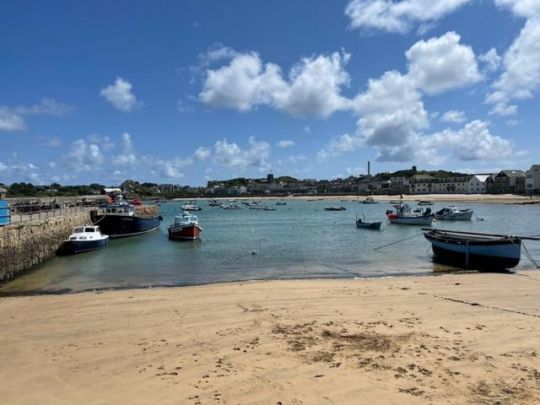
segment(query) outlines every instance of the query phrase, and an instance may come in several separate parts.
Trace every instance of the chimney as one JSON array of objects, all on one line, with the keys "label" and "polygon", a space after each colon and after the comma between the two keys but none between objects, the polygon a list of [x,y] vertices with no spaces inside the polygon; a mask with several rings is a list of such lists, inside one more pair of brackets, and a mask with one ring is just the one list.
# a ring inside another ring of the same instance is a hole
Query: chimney
[{"label": "chimney", "polygon": [[368,176],[370,176],[370,161],[368,161]]}]

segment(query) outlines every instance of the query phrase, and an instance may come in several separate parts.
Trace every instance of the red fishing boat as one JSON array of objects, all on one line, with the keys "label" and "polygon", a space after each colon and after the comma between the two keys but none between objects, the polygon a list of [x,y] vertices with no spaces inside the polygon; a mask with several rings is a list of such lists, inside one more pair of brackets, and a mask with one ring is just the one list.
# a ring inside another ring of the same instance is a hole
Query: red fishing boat
[{"label": "red fishing boat", "polygon": [[194,240],[199,239],[202,229],[199,225],[197,216],[191,214],[187,212],[184,212],[180,215],[175,216],[174,222],[170,225],[168,229],[169,239],[182,240]]}]

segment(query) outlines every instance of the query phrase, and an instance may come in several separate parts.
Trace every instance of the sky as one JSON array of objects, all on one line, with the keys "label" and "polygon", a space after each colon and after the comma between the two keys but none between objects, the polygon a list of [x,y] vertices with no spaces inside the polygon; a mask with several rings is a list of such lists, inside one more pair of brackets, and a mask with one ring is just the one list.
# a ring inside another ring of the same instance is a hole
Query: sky
[{"label": "sky", "polygon": [[3,0],[0,4],[0,184],[16,182],[117,185],[128,178],[142,182],[205,185],[207,181],[240,177],[291,176],[299,178],[326,179],[365,174],[370,160],[373,173],[412,167],[430,170],[442,169],[473,173],[494,172],[503,169],[526,169],[539,161],[540,143],[540,0],[335,0],[259,1],[249,0],[57,1]]}]

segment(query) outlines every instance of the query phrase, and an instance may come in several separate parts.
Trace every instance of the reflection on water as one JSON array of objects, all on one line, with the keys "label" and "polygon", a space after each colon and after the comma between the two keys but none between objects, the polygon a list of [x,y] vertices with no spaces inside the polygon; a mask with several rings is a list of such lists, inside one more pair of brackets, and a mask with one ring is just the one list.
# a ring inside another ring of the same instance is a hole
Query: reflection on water
[{"label": "reflection on water", "polygon": [[[454,271],[451,267],[433,263],[430,243],[424,239],[419,227],[386,224],[380,232],[355,228],[355,217],[364,215],[367,220],[385,220],[384,213],[391,205],[385,204],[362,205],[355,202],[340,201],[339,205],[346,207],[347,211],[325,211],[324,206],[331,206],[333,202],[315,201],[288,201],[286,206],[276,206],[276,211],[248,210],[225,210],[203,204],[203,210],[197,213],[200,223],[204,230],[202,241],[187,242],[169,241],[167,237],[167,226],[179,210],[181,202],[170,202],[162,205],[161,209],[164,220],[159,231],[135,237],[112,240],[106,249],[72,256],[56,257],[39,266],[33,271],[1,287],[0,293],[77,291],[91,289],[141,287],[164,285],[188,285],[259,279],[338,278],[372,277]],[[484,218],[468,222],[441,222],[435,225],[442,228],[510,234],[531,235],[540,234],[540,206],[461,204],[460,208],[471,207],[474,211],[474,218]],[[525,241],[534,258],[540,259],[540,242]],[[523,255],[519,268],[531,268],[530,261]],[[437,204],[432,210],[442,208],[443,204]]]}]

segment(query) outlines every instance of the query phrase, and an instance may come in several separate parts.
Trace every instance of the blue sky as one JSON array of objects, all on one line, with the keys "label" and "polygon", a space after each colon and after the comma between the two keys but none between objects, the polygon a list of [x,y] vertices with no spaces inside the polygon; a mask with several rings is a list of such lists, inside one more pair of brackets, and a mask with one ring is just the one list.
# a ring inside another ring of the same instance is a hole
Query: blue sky
[{"label": "blue sky", "polygon": [[259,1],[61,1],[39,2],[7,0],[0,3],[0,182],[30,181],[37,184],[75,184],[95,182],[113,185],[127,179],[165,183],[203,185],[208,180],[240,176],[263,177],[269,172],[303,178],[332,178],[365,173],[368,159],[375,171],[391,171],[415,165],[422,168],[485,172],[506,168],[527,168],[538,161],[540,119],[538,97],[540,82],[540,3],[536,0],[381,0],[265,2]]}]

